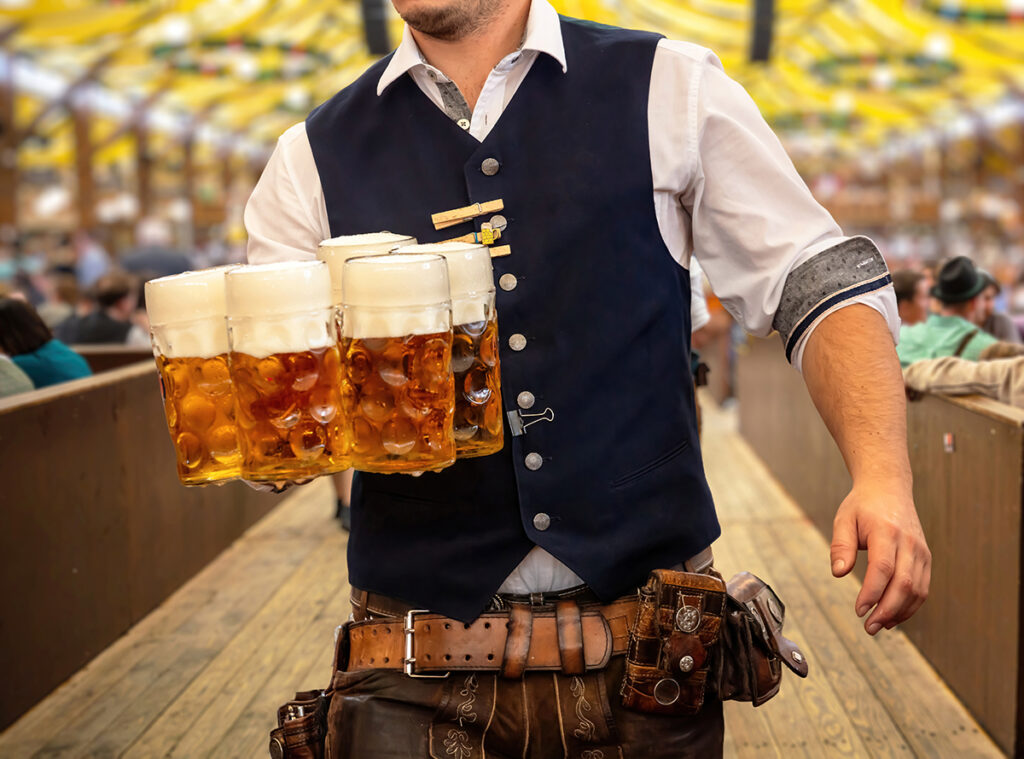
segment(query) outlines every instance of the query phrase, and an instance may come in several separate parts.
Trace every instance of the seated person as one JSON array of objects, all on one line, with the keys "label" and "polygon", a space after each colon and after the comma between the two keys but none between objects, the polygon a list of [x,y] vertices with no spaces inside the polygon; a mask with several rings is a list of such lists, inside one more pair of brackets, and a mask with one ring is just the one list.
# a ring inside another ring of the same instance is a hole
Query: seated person
[{"label": "seated person", "polygon": [[29,376],[13,362],[9,356],[0,351],[0,398],[33,390],[35,386]]},{"label": "seated person", "polygon": [[902,324],[907,326],[917,324],[926,320],[930,311],[930,279],[925,273],[911,269],[904,269],[892,272],[892,278],[897,301],[898,312]]},{"label": "seated person", "polygon": [[981,394],[1014,406],[1024,407],[1024,357],[1009,358],[983,361],[974,361],[949,356],[933,359],[926,359],[915,362],[904,369],[905,384],[910,391],[921,392],[932,392],[950,395]]},{"label": "seated person", "polygon": [[73,317],[60,324],[56,330],[56,336],[67,344],[122,344],[145,348],[150,346],[150,339],[146,332],[132,321],[138,302],[138,290],[135,278],[126,273],[115,271],[102,275],[96,282],[91,295],[97,306],[94,310],[83,316]]},{"label": "seated person", "polygon": [[0,351],[8,355],[15,364],[27,374],[37,389],[65,381],[90,376],[92,372],[84,359],[61,342],[53,338],[52,333],[30,304],[21,299],[8,297],[0,300]]},{"label": "seated person", "polygon": [[931,290],[931,296],[941,302],[940,314],[932,314],[922,323],[902,326],[897,351],[901,364],[904,368],[918,360],[951,356],[974,360],[1024,354],[1022,347],[1002,342],[985,332],[976,324],[982,301],[982,294],[989,282],[968,257],[959,256],[944,264],[939,273],[936,284]]},{"label": "seated person", "polygon": [[1019,344],[1023,342],[1021,334],[1012,318],[1008,314],[996,311],[996,300],[1001,291],[1001,287],[998,281],[988,272],[981,270],[981,274],[987,280],[987,285],[982,294],[982,300],[978,316],[978,325],[987,332],[1002,341]]}]

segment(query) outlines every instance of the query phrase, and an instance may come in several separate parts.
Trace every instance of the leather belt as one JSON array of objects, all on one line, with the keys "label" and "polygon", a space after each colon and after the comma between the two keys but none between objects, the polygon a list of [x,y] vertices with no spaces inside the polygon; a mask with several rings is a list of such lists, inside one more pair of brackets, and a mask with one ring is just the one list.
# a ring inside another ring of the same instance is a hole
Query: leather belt
[{"label": "leather belt", "polygon": [[353,622],[348,625],[347,671],[382,669],[402,670],[411,677],[445,677],[450,672],[467,670],[500,672],[506,677],[519,678],[525,670],[545,670],[576,674],[604,668],[612,655],[625,653],[630,629],[637,611],[637,598],[630,596],[606,605],[580,605],[576,600],[566,599],[541,607],[512,603],[507,611],[484,612],[470,624],[426,611],[408,610],[404,617],[387,617]]}]

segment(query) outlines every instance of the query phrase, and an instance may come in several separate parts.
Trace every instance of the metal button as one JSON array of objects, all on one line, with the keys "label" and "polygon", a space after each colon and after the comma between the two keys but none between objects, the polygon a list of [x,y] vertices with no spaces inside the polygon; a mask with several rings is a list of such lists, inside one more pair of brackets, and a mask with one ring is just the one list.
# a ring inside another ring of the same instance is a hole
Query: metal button
[{"label": "metal button", "polygon": [[545,513],[537,513],[533,519],[533,526],[539,531],[546,531],[550,526],[551,521],[549,516]]},{"label": "metal button", "polygon": [[501,276],[499,280],[499,286],[505,291],[510,291],[515,289],[518,283],[517,277],[509,272]]},{"label": "metal button", "polygon": [[676,625],[679,630],[685,633],[694,633],[698,628],[701,621],[701,612],[694,606],[685,605],[677,611],[676,618]]},{"label": "metal button", "polygon": [[464,130],[468,130],[471,124],[469,119],[462,118],[457,121],[458,126]]},{"label": "metal button", "polygon": [[488,176],[493,176],[497,174],[501,165],[495,158],[485,158],[481,165],[481,171]]},{"label": "metal button", "polygon": [[543,464],[543,457],[538,453],[532,452],[527,454],[524,460],[524,463],[527,469],[534,471],[539,470]]},{"label": "metal button", "polygon": [[530,391],[523,391],[517,395],[517,402],[520,407],[524,409],[528,409],[533,407],[535,403],[535,397]]},{"label": "metal button", "polygon": [[525,336],[519,333],[514,333],[509,338],[508,343],[510,348],[514,351],[521,351],[527,346],[527,340]]},{"label": "metal button", "polygon": [[270,742],[269,748],[269,752],[272,758],[273,759],[284,759],[285,754],[283,745],[279,738],[273,737]]},{"label": "metal button", "polygon": [[490,219],[490,223],[493,229],[497,229],[503,231],[507,228],[508,224],[507,220],[504,216],[499,214],[494,216]]},{"label": "metal button", "polygon": [[679,662],[680,670],[684,673],[689,673],[694,667],[694,660],[692,656],[686,655],[681,658]]},{"label": "metal button", "polygon": [[803,656],[797,651],[793,651],[791,656],[794,661],[798,663],[803,663]]}]

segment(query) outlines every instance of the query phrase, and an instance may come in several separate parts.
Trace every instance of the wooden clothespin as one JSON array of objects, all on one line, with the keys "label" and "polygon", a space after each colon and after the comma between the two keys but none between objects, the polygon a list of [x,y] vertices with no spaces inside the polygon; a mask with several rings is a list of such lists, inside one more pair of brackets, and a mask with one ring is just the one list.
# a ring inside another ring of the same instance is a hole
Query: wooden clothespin
[{"label": "wooden clothespin", "polygon": [[461,242],[488,245],[492,245],[501,235],[501,230],[492,227],[490,223],[486,222],[481,225],[480,233],[474,232],[458,237],[442,241],[443,243]]},{"label": "wooden clothespin", "polygon": [[504,206],[502,198],[482,203],[476,203],[469,206],[432,214],[431,218],[436,230],[444,229],[488,213],[492,213],[503,210]]}]

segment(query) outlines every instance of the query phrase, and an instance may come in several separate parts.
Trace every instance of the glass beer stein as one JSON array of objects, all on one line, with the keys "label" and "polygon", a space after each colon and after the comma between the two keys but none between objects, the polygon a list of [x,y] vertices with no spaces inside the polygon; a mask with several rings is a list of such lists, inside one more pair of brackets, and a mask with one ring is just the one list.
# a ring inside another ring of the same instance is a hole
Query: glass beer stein
[{"label": "glass beer stein", "polygon": [[343,265],[351,257],[390,253],[398,247],[416,244],[416,239],[410,236],[388,232],[378,232],[341,236],[322,241],[317,248],[317,257],[328,265],[331,281],[332,301],[336,306],[341,304]]},{"label": "glass beer stein", "polygon": [[353,468],[365,471],[383,473],[441,469],[453,463],[456,453],[452,427],[454,407],[454,387],[451,366],[452,335],[447,266],[443,257],[434,255],[385,255],[351,258],[345,263],[342,284],[341,346],[346,375],[346,420]]},{"label": "glass beer stein", "polygon": [[227,328],[225,322],[225,274],[234,267],[219,267],[151,280],[144,284],[154,354],[159,372],[166,419],[176,453],[178,475],[183,484],[192,487],[239,478],[241,458],[237,433],[234,395],[229,372]]},{"label": "glass beer stein", "polygon": [[320,261],[294,262],[242,266],[232,270],[226,277],[226,295],[231,377],[236,391],[242,478],[257,482],[303,479],[348,468],[347,449],[342,422],[340,358],[333,327],[333,310],[330,300],[330,281],[326,265]]},{"label": "glass beer stein", "polygon": [[488,455],[500,451],[504,445],[495,291],[490,253],[486,246],[467,243],[441,243],[403,247],[395,252],[401,254],[442,254],[447,261],[452,305],[453,337],[452,364],[455,386],[454,434],[458,459]]}]

